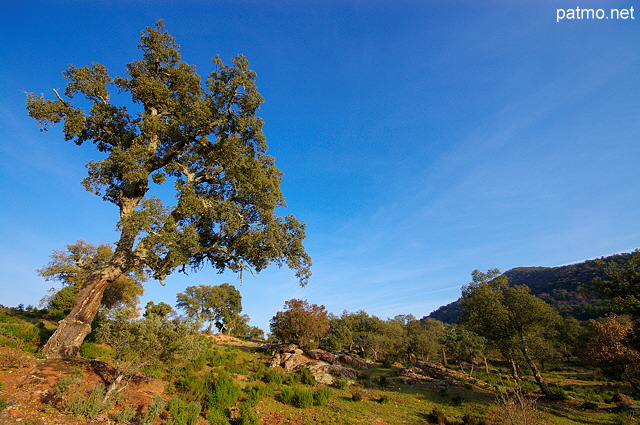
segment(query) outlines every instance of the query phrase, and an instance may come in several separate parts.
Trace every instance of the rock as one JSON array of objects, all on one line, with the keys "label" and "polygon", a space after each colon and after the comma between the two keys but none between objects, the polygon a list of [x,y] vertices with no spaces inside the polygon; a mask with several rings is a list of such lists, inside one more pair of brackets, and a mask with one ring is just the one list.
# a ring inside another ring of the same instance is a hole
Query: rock
[{"label": "rock", "polygon": [[339,363],[343,363],[352,366],[358,369],[366,369],[369,365],[365,362],[356,358],[343,353],[338,356]]},{"label": "rock", "polygon": [[339,358],[335,355],[323,350],[310,350],[306,352],[306,355],[313,359],[322,361],[326,362],[330,364],[339,364]]},{"label": "rock", "polygon": [[619,411],[625,411],[640,412],[640,405],[639,405],[632,403],[621,403],[617,406],[616,410]]},{"label": "rock", "polygon": [[611,399],[611,403],[622,403],[629,404],[633,403],[633,402],[629,397],[624,394],[620,393],[615,393]]}]

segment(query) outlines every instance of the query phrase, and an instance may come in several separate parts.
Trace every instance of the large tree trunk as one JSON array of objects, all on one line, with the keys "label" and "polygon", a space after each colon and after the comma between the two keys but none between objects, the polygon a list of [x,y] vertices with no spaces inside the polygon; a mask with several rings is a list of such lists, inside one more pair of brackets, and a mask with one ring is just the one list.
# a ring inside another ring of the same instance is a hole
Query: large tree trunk
[{"label": "large tree trunk", "polygon": [[526,362],[530,368],[535,379],[541,391],[545,397],[551,400],[555,400],[558,398],[548,387],[542,378],[538,370],[536,365],[531,358],[529,354],[526,340],[523,335],[521,338],[521,350]]},{"label": "large tree trunk", "polygon": [[123,271],[117,266],[109,266],[103,270],[92,273],[80,289],[71,311],[58,325],[57,329],[44,346],[42,352],[50,358],[63,357],[74,357],[78,355],[81,345],[85,338],[91,331],[91,324],[100,306],[104,291]]}]

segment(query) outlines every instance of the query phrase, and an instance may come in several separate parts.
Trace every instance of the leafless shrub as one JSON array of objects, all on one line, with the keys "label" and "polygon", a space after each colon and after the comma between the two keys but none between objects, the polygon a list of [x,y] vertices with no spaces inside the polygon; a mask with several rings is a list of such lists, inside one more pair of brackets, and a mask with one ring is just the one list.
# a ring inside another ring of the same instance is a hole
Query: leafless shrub
[{"label": "leafless shrub", "polygon": [[505,392],[501,392],[498,396],[494,407],[491,412],[491,419],[490,423],[498,425],[539,425],[546,424],[542,413],[537,406],[537,401],[535,398],[526,396],[521,389],[515,389],[512,393]]}]

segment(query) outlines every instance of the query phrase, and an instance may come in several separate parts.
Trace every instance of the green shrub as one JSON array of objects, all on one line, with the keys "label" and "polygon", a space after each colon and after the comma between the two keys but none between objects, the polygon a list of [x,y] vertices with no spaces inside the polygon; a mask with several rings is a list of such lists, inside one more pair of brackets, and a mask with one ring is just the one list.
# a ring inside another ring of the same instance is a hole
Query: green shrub
[{"label": "green shrub", "polygon": [[136,415],[136,411],[133,407],[129,406],[126,406],[126,407],[119,411],[113,418],[113,420],[117,423],[130,423],[135,416]]},{"label": "green shrub", "polygon": [[389,398],[387,395],[383,395],[376,401],[381,404],[385,404],[389,402],[390,399]]},{"label": "green shrub", "polygon": [[207,404],[207,408],[213,408],[222,411],[226,411],[230,407],[240,398],[242,391],[238,385],[236,385],[231,375],[226,372],[222,371],[215,376],[213,376],[208,385],[209,390],[206,397]]},{"label": "green shrub", "polygon": [[305,367],[304,367],[297,369],[296,374],[300,382],[305,385],[316,385],[317,383],[315,377],[311,371]]},{"label": "green shrub", "polygon": [[477,414],[467,413],[462,417],[462,425],[487,425],[487,420],[482,416]]},{"label": "green shrub", "polygon": [[223,413],[216,409],[209,409],[206,414],[206,418],[210,425],[230,425],[229,419]]},{"label": "green shrub", "polygon": [[171,418],[167,423],[167,425],[191,425],[197,422],[201,409],[201,405],[196,401],[189,402],[180,397],[176,397],[169,401],[168,406],[168,410]]},{"label": "green shrub", "polygon": [[389,384],[388,378],[382,374],[375,379],[375,383],[379,386],[383,387],[387,387]]},{"label": "green shrub", "polygon": [[312,406],[314,403],[314,394],[313,390],[304,388],[297,388],[295,396],[295,406],[299,408],[304,408]]},{"label": "green shrub", "polygon": [[254,406],[262,399],[271,395],[273,395],[274,390],[272,385],[266,384],[268,385],[255,384],[246,389],[246,394],[247,402]]},{"label": "green shrub", "polygon": [[445,412],[441,409],[437,407],[435,407],[427,416],[427,421],[431,424],[435,424],[442,425],[447,423],[447,418]]},{"label": "green shrub", "polygon": [[239,409],[239,415],[236,421],[236,425],[259,425],[260,423],[259,417],[257,413],[253,410],[252,406],[248,403],[245,402],[240,404]]},{"label": "green shrub", "polygon": [[33,324],[26,322],[20,322],[16,323],[4,323],[0,325],[0,344],[13,348],[15,348],[34,353],[41,344],[42,343],[40,330]]},{"label": "green shrub", "polygon": [[77,416],[84,416],[90,419],[96,418],[102,411],[110,409],[112,407],[112,403],[108,400],[104,401],[106,391],[104,385],[98,385],[91,390],[88,394],[80,392],[71,397],[69,401],[65,405],[66,410]]},{"label": "green shrub", "polygon": [[467,398],[461,395],[456,395],[452,397],[451,401],[454,405],[458,406],[469,400]]},{"label": "green shrub", "polygon": [[594,402],[588,401],[586,401],[582,403],[581,407],[584,409],[591,410],[595,410],[599,408],[598,404]]},{"label": "green shrub", "polygon": [[150,425],[154,423],[160,416],[165,409],[166,404],[164,400],[160,396],[156,395],[148,406],[145,412],[141,415],[140,424],[143,425]]},{"label": "green shrub", "polygon": [[349,384],[349,379],[345,377],[341,377],[337,379],[336,379],[333,384],[335,388],[341,389],[346,388]]},{"label": "green shrub", "polygon": [[364,397],[362,393],[358,391],[351,394],[353,395],[351,397],[352,401],[357,402],[362,401]]},{"label": "green shrub", "polygon": [[331,394],[330,390],[327,388],[323,388],[316,390],[313,394],[314,404],[317,406],[325,406]]},{"label": "green shrub", "polygon": [[210,391],[209,384],[206,377],[199,375],[189,368],[185,368],[179,375],[172,384],[173,388],[173,392],[186,396],[190,399],[202,402],[204,401]]},{"label": "green shrub", "polygon": [[0,397],[0,411],[5,410],[9,405],[9,404],[8,400],[3,397]]},{"label": "green shrub", "polygon": [[273,368],[269,368],[264,371],[262,379],[265,383],[269,383],[282,384],[285,380],[284,374],[281,370]]},{"label": "green shrub", "polygon": [[278,400],[283,403],[288,404],[293,404],[294,401],[296,396],[296,389],[293,387],[289,386],[285,386],[280,393],[278,397]]},{"label": "green shrub", "polygon": [[557,396],[559,400],[568,400],[570,397],[562,387],[555,385],[554,385],[550,387],[550,390]]}]

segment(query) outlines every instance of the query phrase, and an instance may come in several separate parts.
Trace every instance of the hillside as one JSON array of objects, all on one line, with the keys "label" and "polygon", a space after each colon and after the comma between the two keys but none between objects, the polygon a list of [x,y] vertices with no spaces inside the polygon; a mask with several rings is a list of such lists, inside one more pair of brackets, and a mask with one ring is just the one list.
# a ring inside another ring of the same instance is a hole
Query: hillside
[{"label": "hillside", "polygon": [[[597,294],[587,293],[584,288],[597,277],[603,277],[603,271],[596,260],[588,260],[580,263],[555,267],[519,267],[508,270],[504,273],[507,277],[510,285],[527,285],[531,289],[531,293],[546,301],[564,317],[574,317],[580,320],[584,320],[603,316],[608,311],[605,300]],[[447,323],[454,323],[461,312],[460,299],[452,303],[442,306],[427,316]],[[606,262],[615,262],[621,264],[626,264],[631,256],[630,252],[601,258]]]}]

